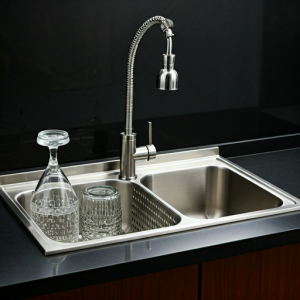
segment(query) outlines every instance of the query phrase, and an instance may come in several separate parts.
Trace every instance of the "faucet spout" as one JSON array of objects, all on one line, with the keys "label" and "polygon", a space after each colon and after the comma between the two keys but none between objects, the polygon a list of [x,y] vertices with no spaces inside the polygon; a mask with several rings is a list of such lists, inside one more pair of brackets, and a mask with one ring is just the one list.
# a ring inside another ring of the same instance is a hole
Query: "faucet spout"
[{"label": "faucet spout", "polygon": [[167,50],[166,55],[171,55],[172,53],[172,37],[168,37],[167,40]]},{"label": "faucet spout", "polygon": [[[167,40],[167,50],[165,56],[164,54],[163,63],[164,69],[161,70],[159,74],[162,73],[161,80],[157,79],[157,88],[164,90],[174,90],[178,88],[178,75],[174,68],[175,55],[172,52],[172,36],[174,35],[171,29],[174,25],[172,21],[161,16],[156,16],[149,19],[140,27],[135,36],[130,47],[127,63],[127,83],[126,106],[126,111],[125,132],[121,133],[121,146],[120,169],[120,178],[124,180],[136,179],[135,168],[135,161],[144,159],[148,160],[156,158],[156,150],[149,136],[149,145],[142,147],[136,148],[136,135],[133,131],[132,123],[133,113],[133,89],[134,67],[136,52],[140,41],[147,30],[155,24],[160,24],[160,27]],[[168,75],[172,73],[172,78]]]},{"label": "faucet spout", "polygon": [[171,29],[174,25],[172,21],[165,18],[161,16],[156,16],[149,19],[140,27],[135,36],[130,47],[128,56],[127,65],[127,82],[126,115],[126,120],[125,129],[126,135],[131,135],[133,130],[132,125],[133,103],[133,97],[134,65],[136,53],[140,41],[147,30],[155,24],[161,24],[161,30],[165,33],[167,40],[167,53],[172,50],[172,38],[173,34]]}]

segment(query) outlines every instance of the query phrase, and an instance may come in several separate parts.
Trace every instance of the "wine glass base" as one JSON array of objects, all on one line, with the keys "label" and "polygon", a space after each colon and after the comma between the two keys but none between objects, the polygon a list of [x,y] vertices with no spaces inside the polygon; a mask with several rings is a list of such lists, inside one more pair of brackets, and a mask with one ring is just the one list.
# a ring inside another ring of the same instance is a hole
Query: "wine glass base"
[{"label": "wine glass base", "polygon": [[44,146],[52,147],[56,147],[61,146],[66,144],[70,141],[68,133],[64,131],[55,129],[50,129],[52,130],[46,130],[42,131],[38,134],[37,141],[38,144]]}]

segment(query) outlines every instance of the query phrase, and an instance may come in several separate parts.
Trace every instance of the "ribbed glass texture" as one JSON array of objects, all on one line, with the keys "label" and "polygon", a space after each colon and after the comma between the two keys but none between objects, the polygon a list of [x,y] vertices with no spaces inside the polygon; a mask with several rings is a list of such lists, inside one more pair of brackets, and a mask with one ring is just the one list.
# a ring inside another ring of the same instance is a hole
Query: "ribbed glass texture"
[{"label": "ribbed glass texture", "polygon": [[104,237],[113,236],[121,234],[122,224],[122,214],[119,189],[109,186],[103,185],[101,186],[95,186],[85,189],[82,195],[82,199],[80,209],[80,215],[82,227],[82,236],[83,240],[90,240]]}]

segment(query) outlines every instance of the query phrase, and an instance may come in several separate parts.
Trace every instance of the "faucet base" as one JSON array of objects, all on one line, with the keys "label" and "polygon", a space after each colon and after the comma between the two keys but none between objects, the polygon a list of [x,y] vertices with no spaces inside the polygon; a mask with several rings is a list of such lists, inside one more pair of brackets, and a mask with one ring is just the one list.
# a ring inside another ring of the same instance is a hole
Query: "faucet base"
[{"label": "faucet base", "polygon": [[118,178],[121,180],[127,181],[134,180],[138,177],[137,176],[136,174],[135,177],[121,177],[121,176],[120,174]]},{"label": "faucet base", "polygon": [[136,148],[136,134],[126,135],[123,131],[121,134],[121,147],[120,168],[120,172],[119,179],[124,180],[133,180],[137,178],[135,171],[135,164],[136,160],[146,160],[148,161],[156,158],[156,149],[153,144]]},{"label": "faucet base", "polygon": [[121,134],[121,146],[120,167],[120,173],[119,178],[123,180],[131,180],[136,178],[135,169],[135,162],[134,155],[136,151],[136,135],[137,134],[133,133],[130,135],[126,135],[123,131]]}]

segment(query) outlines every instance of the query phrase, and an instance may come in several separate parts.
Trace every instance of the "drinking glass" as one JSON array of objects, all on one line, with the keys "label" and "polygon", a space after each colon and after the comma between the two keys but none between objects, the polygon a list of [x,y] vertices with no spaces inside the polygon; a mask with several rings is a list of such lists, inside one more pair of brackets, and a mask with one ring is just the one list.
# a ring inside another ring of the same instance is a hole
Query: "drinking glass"
[{"label": "drinking glass", "polygon": [[82,195],[82,200],[80,208],[80,215],[82,227],[82,236],[83,240],[90,240],[104,237],[113,236],[121,234],[122,224],[122,215],[120,198],[120,194],[118,189],[111,186],[103,185],[99,186],[93,186],[85,189]]},{"label": "drinking glass", "polygon": [[31,216],[36,224],[37,224],[47,237],[56,241],[63,242],[77,242],[79,234],[79,204],[78,199],[68,179],[58,165],[57,156],[58,147],[67,144],[70,140],[67,132],[60,130],[46,130],[39,133],[37,139],[37,144],[48,147],[50,152],[50,158],[49,163],[38,183],[30,201]]}]

